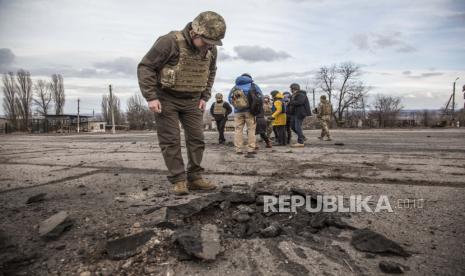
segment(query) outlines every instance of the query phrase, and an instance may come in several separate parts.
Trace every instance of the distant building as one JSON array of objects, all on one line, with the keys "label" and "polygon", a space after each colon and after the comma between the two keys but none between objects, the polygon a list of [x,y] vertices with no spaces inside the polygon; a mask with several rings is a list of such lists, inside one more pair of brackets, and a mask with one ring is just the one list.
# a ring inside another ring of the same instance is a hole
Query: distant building
[{"label": "distant building", "polygon": [[106,126],[106,122],[102,121],[89,121],[88,124],[87,128],[88,132],[105,132]]},{"label": "distant building", "polygon": [[[32,133],[48,133],[52,132],[57,133],[66,133],[77,132],[78,122],[78,116],[73,114],[64,114],[60,115],[56,115],[34,116],[32,119]],[[83,132],[89,131],[89,120],[93,116],[83,115],[79,115],[79,130]]]}]

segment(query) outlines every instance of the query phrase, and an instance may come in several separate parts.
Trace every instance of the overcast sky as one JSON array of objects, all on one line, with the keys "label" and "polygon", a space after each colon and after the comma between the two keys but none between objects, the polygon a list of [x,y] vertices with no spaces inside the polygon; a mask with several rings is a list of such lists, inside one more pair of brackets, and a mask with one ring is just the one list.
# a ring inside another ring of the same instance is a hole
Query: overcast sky
[{"label": "overcast sky", "polygon": [[350,0],[265,0],[243,1],[176,0],[166,1],[42,1],[0,0],[0,73],[23,68],[31,72],[34,79],[47,78],[54,73],[61,73],[64,78],[66,98],[65,113],[76,113],[76,99],[80,97],[82,113],[100,112],[100,100],[103,93],[107,93],[110,82],[126,109],[126,99],[139,91],[136,75],[136,65],[158,37],[172,30],[181,29],[200,12],[210,9],[219,13],[226,19],[227,31],[220,53],[214,91],[227,93],[233,84],[235,77],[248,71],[267,94],[273,89],[288,90],[289,84],[295,82],[313,87],[313,74],[320,66],[350,61],[360,65],[364,73],[362,78],[371,88],[370,95],[381,93],[402,97],[404,107],[408,109],[439,108],[445,104],[452,90],[452,82],[459,76],[457,100],[459,107],[463,106],[462,86],[465,82],[465,1],[461,0]]}]

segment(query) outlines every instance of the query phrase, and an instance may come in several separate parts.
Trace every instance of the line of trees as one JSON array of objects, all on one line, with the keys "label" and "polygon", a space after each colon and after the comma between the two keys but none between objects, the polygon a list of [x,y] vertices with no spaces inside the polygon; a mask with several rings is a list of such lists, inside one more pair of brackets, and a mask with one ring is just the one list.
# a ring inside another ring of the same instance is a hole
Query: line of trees
[{"label": "line of trees", "polygon": [[397,119],[402,108],[401,101],[400,97],[388,96],[379,94],[375,96],[374,105],[373,104],[374,109],[369,112],[369,118],[373,118],[377,120],[379,127],[394,127]]},{"label": "line of trees", "polygon": [[127,123],[130,129],[141,130],[147,129],[151,129],[155,128],[154,117],[154,113],[149,110],[146,102],[144,98],[138,93],[136,93],[128,99],[127,104],[127,108],[126,112],[122,111],[121,107],[120,100],[116,95],[112,95],[112,101],[107,94],[102,95],[101,106],[102,118],[100,118],[108,124],[111,125],[111,112],[113,108],[115,123],[115,125],[121,125]]},{"label": "line of trees", "polygon": [[114,114],[115,125],[120,125],[124,124],[125,120],[124,116],[124,112],[121,111],[120,100],[116,95],[112,95],[112,101],[109,96],[109,95],[104,94],[103,96],[102,94],[101,108],[103,120],[104,121],[109,125],[111,125],[112,121],[111,115],[112,109]]},{"label": "line of trees", "polygon": [[34,105],[38,113],[44,115],[48,115],[52,102],[55,109],[55,115],[63,114],[63,110],[65,102],[65,94],[62,75],[56,74],[52,75],[50,81],[39,79],[33,82],[31,78],[31,73],[20,68],[16,73],[10,72],[3,74],[2,78],[3,88],[3,107],[6,117],[9,121],[9,126],[10,130],[31,131],[31,125],[32,109]]}]

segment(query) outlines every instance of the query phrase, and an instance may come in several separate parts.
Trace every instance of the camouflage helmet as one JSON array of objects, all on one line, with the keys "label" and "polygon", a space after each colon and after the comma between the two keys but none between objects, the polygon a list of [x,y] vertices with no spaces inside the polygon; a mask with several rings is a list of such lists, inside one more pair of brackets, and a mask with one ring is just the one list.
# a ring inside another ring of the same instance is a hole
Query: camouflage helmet
[{"label": "camouflage helmet", "polygon": [[217,93],[215,96],[216,99],[222,99],[223,98],[223,94],[221,93]]},{"label": "camouflage helmet", "polygon": [[323,96],[320,96],[321,101],[322,100],[326,100],[326,96],[325,95],[321,95]]},{"label": "camouflage helmet", "polygon": [[212,44],[220,46],[222,45],[221,39],[223,39],[225,35],[226,29],[226,25],[224,20],[222,16],[215,12],[210,11],[206,11],[199,14],[192,22],[192,29],[196,34],[200,35],[205,42],[209,44]]}]

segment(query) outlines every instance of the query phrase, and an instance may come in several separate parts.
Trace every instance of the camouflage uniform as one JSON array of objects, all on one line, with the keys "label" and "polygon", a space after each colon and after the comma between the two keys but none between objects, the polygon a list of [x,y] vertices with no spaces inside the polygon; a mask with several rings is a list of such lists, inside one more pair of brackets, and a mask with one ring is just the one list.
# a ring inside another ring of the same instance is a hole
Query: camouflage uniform
[{"label": "camouflage uniform", "polygon": [[[188,160],[187,171],[187,180],[192,182],[201,179],[201,173],[204,169],[200,166],[205,146],[203,130],[203,111],[199,109],[199,100],[208,101],[211,95],[211,90],[216,73],[216,67],[217,51],[216,47],[199,49],[193,44],[193,39],[199,37],[208,44],[221,45],[221,40],[224,36],[226,26],[222,17],[214,12],[202,12],[193,22],[188,24],[182,31],[174,31],[159,38],[138,65],[138,78],[141,91],[147,101],[159,100],[161,104],[161,113],[155,113],[158,140],[164,160],[169,172],[168,180],[174,184],[186,181],[186,172],[181,152],[180,122],[184,130]],[[191,31],[198,36],[191,38]]]},{"label": "camouflage uniform", "polygon": [[273,131],[272,120],[267,119],[272,116],[272,105],[273,107],[271,100],[267,103],[264,102],[263,105],[264,115],[267,122],[266,129],[266,134],[268,138],[272,137],[270,136]]},{"label": "camouflage uniform", "polygon": [[329,129],[330,122],[331,120],[332,108],[331,104],[327,101],[325,96],[324,98],[323,95],[320,99],[320,104],[318,105],[317,112],[317,116],[319,120],[321,127],[321,134],[320,139],[322,139],[326,136],[329,141],[331,139]]}]

